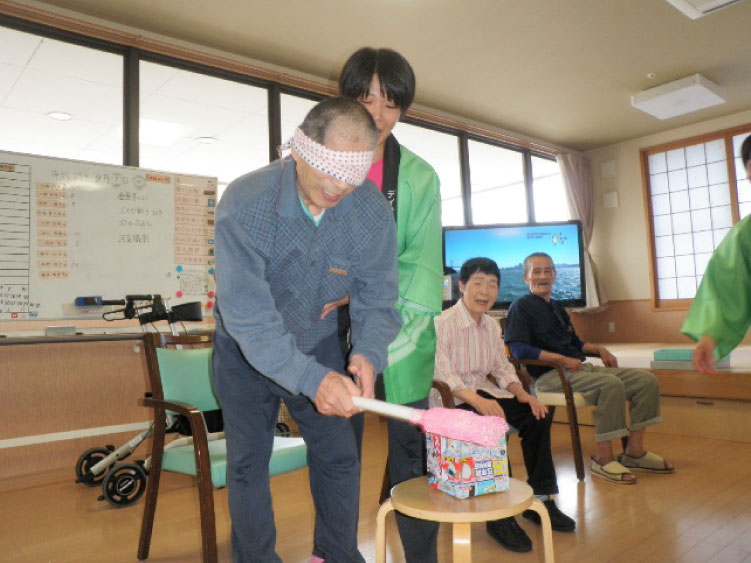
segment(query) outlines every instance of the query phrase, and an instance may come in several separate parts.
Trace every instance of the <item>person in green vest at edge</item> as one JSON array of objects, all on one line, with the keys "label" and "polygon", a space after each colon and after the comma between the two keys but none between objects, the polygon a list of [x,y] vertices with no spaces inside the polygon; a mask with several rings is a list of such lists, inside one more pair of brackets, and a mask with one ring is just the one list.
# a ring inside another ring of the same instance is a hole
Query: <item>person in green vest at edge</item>
[{"label": "person in green vest at edge", "polygon": [[[400,54],[390,49],[364,47],[353,53],[345,63],[339,78],[340,95],[359,101],[374,119],[378,132],[378,139],[368,177],[381,191],[391,206],[397,227],[399,311],[402,319],[402,328],[388,350],[388,366],[376,384],[376,394],[389,402],[426,409],[433,378],[436,337],[433,319],[441,312],[443,274],[440,181],[432,166],[399,143],[391,131],[412,103],[415,95],[415,75],[408,61]],[[424,474],[424,435],[409,423],[388,419],[388,468],[391,486]],[[407,563],[437,561],[437,523],[416,519],[397,513],[397,523]],[[347,299],[324,306],[323,317],[338,307],[340,321],[345,322]],[[359,447],[362,439],[362,415],[356,415],[352,421]],[[320,563],[320,555],[315,548],[311,562]]]},{"label": "person in green vest at edge", "polygon": [[[682,333],[698,342],[693,354],[693,364],[698,370],[711,374],[717,374],[714,361],[729,354],[743,338],[751,323],[751,216],[747,216],[732,227],[713,254],[704,273],[702,281],[681,329]],[[751,135],[741,144],[741,158],[747,178],[751,182]]]}]

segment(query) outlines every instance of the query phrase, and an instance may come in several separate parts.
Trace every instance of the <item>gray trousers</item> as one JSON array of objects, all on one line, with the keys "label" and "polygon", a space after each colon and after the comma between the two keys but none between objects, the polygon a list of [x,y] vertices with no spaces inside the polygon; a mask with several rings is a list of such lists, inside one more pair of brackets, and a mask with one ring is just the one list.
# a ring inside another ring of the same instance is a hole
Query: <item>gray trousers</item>
[{"label": "gray trousers", "polygon": [[[660,415],[659,386],[657,379],[653,374],[642,370],[630,368],[610,368],[584,363],[580,371],[570,373],[569,381],[573,391],[581,394],[588,404],[596,406],[594,413],[595,431],[596,442],[604,442],[625,436],[631,431],[637,431],[662,422]],[[540,392],[562,392],[562,385],[557,370],[552,370],[543,374],[536,380],[535,387]],[[626,424],[626,400],[630,403],[630,425]]]},{"label": "gray trousers", "polygon": [[[320,415],[307,397],[292,395],[259,373],[231,351],[237,345],[227,339],[214,337],[213,382],[223,412],[228,459],[227,476],[229,507],[232,523],[231,539],[233,563],[282,563],[275,551],[276,535],[269,479],[269,460],[271,456],[280,398],[284,400],[290,414],[297,424],[307,445],[310,489],[316,511],[315,536],[317,546],[324,555],[327,563],[365,563],[357,545],[359,505],[360,465],[350,421],[344,418]],[[300,482],[298,494],[307,495],[306,487]]]}]

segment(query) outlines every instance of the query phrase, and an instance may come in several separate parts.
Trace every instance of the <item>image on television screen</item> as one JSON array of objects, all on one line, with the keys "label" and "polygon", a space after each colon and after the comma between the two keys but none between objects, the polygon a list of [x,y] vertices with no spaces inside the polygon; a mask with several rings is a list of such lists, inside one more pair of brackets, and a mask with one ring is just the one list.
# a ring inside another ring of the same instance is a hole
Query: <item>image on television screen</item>
[{"label": "image on television screen", "polygon": [[[529,289],[523,279],[523,259],[533,252],[544,252],[552,257],[558,273],[551,297],[569,306],[585,306],[586,300],[583,260],[583,250],[581,244],[581,226],[579,220],[570,222],[511,225],[490,225],[474,227],[444,227],[444,272],[457,278],[462,264],[468,259],[481,256],[493,259],[498,264],[501,271],[501,282],[495,308],[507,308],[515,299],[528,293]],[[452,295],[451,301],[455,301],[459,295]]]}]

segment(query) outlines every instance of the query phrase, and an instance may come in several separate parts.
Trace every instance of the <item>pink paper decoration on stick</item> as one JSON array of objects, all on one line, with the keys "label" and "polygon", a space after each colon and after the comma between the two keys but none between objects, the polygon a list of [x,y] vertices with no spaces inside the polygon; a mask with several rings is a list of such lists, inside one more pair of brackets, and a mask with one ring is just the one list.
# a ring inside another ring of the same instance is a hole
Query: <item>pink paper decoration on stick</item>
[{"label": "pink paper decoration on stick", "polygon": [[404,420],[421,427],[425,431],[452,439],[475,443],[483,446],[490,447],[497,445],[510,427],[503,418],[492,416],[482,416],[470,411],[459,409],[436,408],[425,410],[389,403],[375,399],[353,396],[352,401],[359,408],[397,419]]},{"label": "pink paper decoration on stick", "polygon": [[424,431],[450,438],[475,443],[489,447],[496,446],[509,429],[507,422],[503,418],[492,416],[482,416],[470,411],[459,409],[434,408],[426,410],[417,409],[410,421],[412,424],[419,425]]}]

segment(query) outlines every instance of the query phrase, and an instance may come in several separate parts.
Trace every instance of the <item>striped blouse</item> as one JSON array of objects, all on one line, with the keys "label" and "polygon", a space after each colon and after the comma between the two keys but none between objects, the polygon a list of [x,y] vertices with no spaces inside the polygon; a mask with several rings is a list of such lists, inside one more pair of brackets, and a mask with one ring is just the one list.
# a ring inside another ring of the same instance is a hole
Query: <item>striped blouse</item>
[{"label": "striped blouse", "polygon": [[[482,390],[496,397],[509,398],[514,396],[506,389],[512,382],[520,383],[513,367],[507,359],[500,325],[486,313],[479,325],[471,317],[461,299],[456,304],[435,318],[437,340],[435,362],[434,379],[446,383],[451,390],[464,389],[475,391]],[[430,395],[430,407],[442,406],[440,394],[433,388]],[[494,375],[498,381],[500,388],[491,383],[487,377],[488,373]],[[454,398],[455,404],[461,403],[460,399]]]}]

